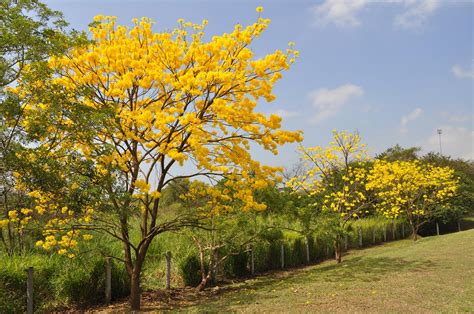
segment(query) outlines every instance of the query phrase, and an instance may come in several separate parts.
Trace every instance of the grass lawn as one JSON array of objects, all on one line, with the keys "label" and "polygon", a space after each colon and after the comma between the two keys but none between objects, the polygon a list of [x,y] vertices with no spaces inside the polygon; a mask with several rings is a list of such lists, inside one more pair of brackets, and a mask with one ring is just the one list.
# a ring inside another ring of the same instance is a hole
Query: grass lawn
[{"label": "grass lawn", "polygon": [[[435,312],[474,312],[474,230],[421,239],[415,243],[410,240],[397,241],[380,246],[351,252],[344,258],[342,264],[336,265],[332,260],[317,265],[295,270],[276,272],[219,288],[210,289],[198,297],[188,289],[166,295],[162,293],[144,295],[143,310],[179,310],[187,312],[263,312],[267,313],[284,312],[408,312],[416,313]],[[118,310],[127,308],[125,304],[117,304],[104,310]]]}]

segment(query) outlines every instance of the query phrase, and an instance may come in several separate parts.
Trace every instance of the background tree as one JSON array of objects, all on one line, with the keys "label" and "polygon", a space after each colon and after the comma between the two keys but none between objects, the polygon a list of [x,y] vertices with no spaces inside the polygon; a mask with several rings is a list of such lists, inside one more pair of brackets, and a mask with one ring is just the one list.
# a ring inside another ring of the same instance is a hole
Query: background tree
[{"label": "background tree", "polygon": [[442,167],[449,167],[455,170],[455,177],[459,178],[459,185],[456,193],[448,202],[436,207],[436,209],[429,219],[433,221],[454,225],[459,222],[462,216],[471,213],[474,206],[474,166],[472,161],[460,159],[454,159],[448,156],[443,156],[438,153],[430,152],[425,155],[420,155],[421,147],[416,147],[404,148],[397,144],[393,147],[389,148],[377,156],[376,159],[381,159],[389,161],[411,161],[418,160],[422,162]]},{"label": "background tree", "polygon": [[365,145],[360,143],[360,138],[357,132],[353,133],[333,131],[333,140],[327,148],[319,147],[300,148],[302,158],[306,164],[307,171],[304,175],[293,178],[287,183],[296,191],[301,191],[322,201],[312,203],[314,210],[319,207],[324,212],[334,213],[337,220],[337,227],[334,231],[334,245],[337,263],[340,263],[342,258],[342,241],[345,231],[345,225],[349,220],[358,218],[366,213],[369,202],[365,194],[365,183],[367,171],[362,164],[368,159],[365,150]]},{"label": "background tree", "polygon": [[[165,221],[159,219],[161,191],[174,180],[201,176],[213,179],[225,177],[232,186],[233,197],[243,202],[242,209],[246,210],[255,206],[252,190],[265,186],[265,179],[274,176],[278,169],[265,166],[252,159],[248,149],[251,142],[277,154],[278,145],[301,140],[301,133],[280,130],[281,118],[275,115],[267,116],[254,110],[258,99],[273,100],[272,87],[294,60],[298,53],[290,48],[285,53],[279,50],[260,59],[254,59],[249,45],[267,27],[269,20],[259,18],[257,22],[244,28],[238,24],[231,33],[205,40],[203,31],[206,21],[199,25],[179,20],[179,27],[170,32],[152,32],[153,21],[149,19],[135,20],[132,28],[117,25],[115,18],[98,16],[90,29],[94,43],[70,48],[64,56],[50,59],[49,64],[55,75],[33,80],[23,79],[18,88],[13,89],[27,105],[28,118],[23,121],[23,126],[32,132],[37,128],[43,130],[38,140],[38,147],[55,145],[50,151],[69,151],[79,155],[82,160],[92,163],[98,176],[92,182],[112,207],[104,219],[97,210],[94,219],[76,224],[76,228],[94,228],[107,232],[123,243],[123,260],[131,281],[131,309],[140,309],[140,276],[149,246],[157,234],[195,224],[187,216],[179,215]],[[139,221],[141,233],[138,239],[131,239],[130,232],[134,221]],[[45,94],[31,87],[62,97],[60,102],[49,102],[42,98]],[[180,167],[185,164],[197,170],[185,174]],[[83,213],[88,215],[90,209],[84,208]]]},{"label": "background tree", "polygon": [[470,160],[456,159],[431,152],[421,157],[421,162],[432,164],[441,167],[448,167],[454,170],[454,176],[459,179],[458,187],[454,196],[450,198],[448,202],[437,207],[432,218],[445,224],[452,223],[457,223],[462,216],[467,215],[472,215],[474,212],[474,161]]},{"label": "background tree", "polygon": [[396,145],[387,149],[383,152],[377,155],[375,159],[381,159],[389,161],[411,161],[416,160],[419,158],[419,154],[422,148],[418,147],[413,147],[405,148],[401,147],[398,143]]},{"label": "background tree", "polygon": [[374,164],[372,169],[368,177],[368,181],[366,185],[367,189],[375,191],[379,200],[376,205],[377,210],[389,218],[397,218],[400,216],[404,216],[411,226],[413,239],[416,240],[419,227],[423,224],[433,215],[436,208],[455,194],[458,182],[454,176],[454,172],[451,168],[434,166],[430,164],[425,164],[418,161],[399,161],[389,162],[382,160],[377,160]]},{"label": "background tree", "polygon": [[24,109],[24,103],[19,100],[17,96],[8,92],[10,87],[16,85],[19,78],[33,62],[38,70],[44,68],[46,59],[56,53],[61,53],[68,45],[72,38],[63,29],[67,25],[60,12],[50,10],[47,6],[36,0],[24,0],[20,1],[6,0],[0,2],[0,106],[0,207],[0,241],[11,255],[14,251],[20,254],[24,246],[25,226],[30,218],[27,209],[21,210],[29,201],[27,195],[16,188],[17,181],[14,175],[20,162],[17,157],[18,150],[24,145],[35,145],[26,136],[20,122],[23,116]]}]

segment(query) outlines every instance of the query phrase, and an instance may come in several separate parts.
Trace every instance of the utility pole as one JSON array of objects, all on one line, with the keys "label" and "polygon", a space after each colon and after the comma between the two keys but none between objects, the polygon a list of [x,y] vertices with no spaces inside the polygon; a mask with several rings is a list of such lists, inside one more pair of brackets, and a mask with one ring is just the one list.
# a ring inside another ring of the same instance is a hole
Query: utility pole
[{"label": "utility pole", "polygon": [[439,150],[441,156],[442,154],[442,150],[441,139],[442,129],[437,129],[437,132],[439,136]]}]

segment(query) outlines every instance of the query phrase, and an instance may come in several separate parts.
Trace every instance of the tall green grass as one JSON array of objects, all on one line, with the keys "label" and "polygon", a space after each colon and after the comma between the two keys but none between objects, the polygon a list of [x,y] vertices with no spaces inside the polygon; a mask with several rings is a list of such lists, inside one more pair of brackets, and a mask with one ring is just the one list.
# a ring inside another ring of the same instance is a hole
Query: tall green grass
[{"label": "tall green grass", "polygon": [[[33,267],[34,291],[34,307],[37,312],[47,312],[53,310],[59,310],[67,308],[82,308],[103,302],[105,295],[105,260],[102,255],[89,252],[72,259],[54,254],[50,255],[37,252],[31,252],[25,255],[6,256],[0,254],[0,313],[20,313],[26,311],[26,282],[27,276],[25,270],[29,267]],[[113,260],[112,265],[112,299],[118,299],[128,295],[129,288],[128,277],[122,264]]]}]

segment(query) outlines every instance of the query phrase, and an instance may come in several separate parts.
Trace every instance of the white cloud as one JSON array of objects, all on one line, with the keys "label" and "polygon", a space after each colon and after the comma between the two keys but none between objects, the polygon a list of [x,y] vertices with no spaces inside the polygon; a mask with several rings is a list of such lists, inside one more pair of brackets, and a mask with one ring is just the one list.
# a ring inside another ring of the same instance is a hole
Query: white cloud
[{"label": "white cloud", "polygon": [[333,23],[338,26],[345,27],[352,27],[359,26],[361,23],[356,14],[369,4],[369,1],[365,0],[354,0],[350,1],[342,0],[326,0],[323,4],[317,5],[312,8],[315,16],[315,20],[316,24],[321,24],[323,25]]},{"label": "white cloud", "polygon": [[465,69],[459,65],[454,65],[452,68],[452,72],[456,78],[467,79],[474,79],[474,66],[471,64],[470,68],[467,68]]},{"label": "white cloud", "polygon": [[352,84],[346,84],[339,87],[333,89],[329,89],[325,88],[316,90],[309,93],[309,96],[311,100],[313,107],[317,110],[316,114],[312,117],[311,122],[316,123],[333,116],[337,114],[340,110],[342,106],[346,104],[351,98],[362,96],[364,92],[362,87]]},{"label": "white cloud", "polygon": [[390,0],[380,1],[358,0],[326,0],[321,4],[313,6],[312,9],[315,24],[322,25],[333,24],[340,27],[356,27],[361,25],[362,23],[358,16],[360,12],[372,5],[403,5],[405,8],[404,12],[395,16],[394,20],[394,24],[399,27],[406,29],[412,29],[422,26],[426,21],[441,5],[441,0]]},{"label": "white cloud", "polygon": [[[448,155],[461,158],[474,160],[474,151],[473,147],[474,139],[474,131],[467,128],[449,126],[441,127],[442,131],[441,138],[442,152],[444,155]],[[439,136],[435,130],[433,130],[433,134],[427,141],[429,146],[429,150],[437,152],[439,151]]]},{"label": "white cloud", "polygon": [[299,113],[294,111],[290,111],[283,109],[279,109],[271,113],[279,116],[282,118],[286,119],[291,118],[298,116],[299,116]]},{"label": "white cloud", "polygon": [[394,22],[395,25],[405,29],[410,29],[417,28],[423,25],[430,16],[440,7],[441,3],[439,0],[405,0],[404,3],[407,8],[405,12],[396,16]]},{"label": "white cloud", "polygon": [[408,123],[417,119],[423,114],[423,110],[421,108],[417,108],[413,110],[413,111],[406,115],[401,117],[400,124],[400,132],[402,133],[406,133],[407,131],[407,127]]}]

